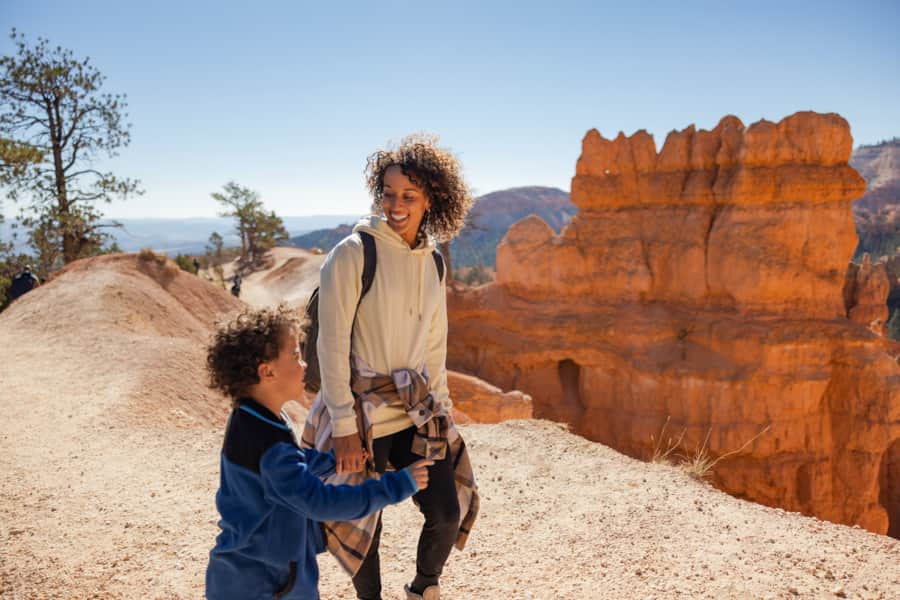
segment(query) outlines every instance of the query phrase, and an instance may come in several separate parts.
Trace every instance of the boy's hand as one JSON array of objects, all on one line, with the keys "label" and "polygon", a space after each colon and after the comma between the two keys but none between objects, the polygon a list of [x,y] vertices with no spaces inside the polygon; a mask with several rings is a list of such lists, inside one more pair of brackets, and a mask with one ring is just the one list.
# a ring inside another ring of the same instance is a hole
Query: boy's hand
[{"label": "boy's hand", "polygon": [[335,456],[336,468],[336,473],[354,473],[362,471],[365,464],[366,454],[363,448],[358,434],[354,433],[347,436],[333,438],[332,443]]},{"label": "boy's hand", "polygon": [[429,459],[422,459],[407,467],[407,469],[415,482],[419,491],[426,489],[428,486],[429,477],[428,472],[428,467],[434,464],[434,461]]}]

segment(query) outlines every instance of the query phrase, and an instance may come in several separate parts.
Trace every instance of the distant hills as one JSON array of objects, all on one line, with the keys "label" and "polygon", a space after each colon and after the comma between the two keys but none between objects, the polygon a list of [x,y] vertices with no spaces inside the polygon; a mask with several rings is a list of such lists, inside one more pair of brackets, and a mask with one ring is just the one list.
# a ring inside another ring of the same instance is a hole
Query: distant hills
[{"label": "distant hills", "polygon": [[854,150],[849,163],[863,176],[867,184],[866,193],[854,203],[854,220],[860,242],[854,255],[857,260],[866,252],[875,258],[897,254],[900,247],[900,137],[876,145],[862,146]]},{"label": "distant hills", "polygon": [[[179,253],[190,254],[204,252],[210,235],[215,231],[222,235],[226,246],[239,245],[239,240],[235,231],[235,220],[231,218],[191,218],[187,219],[123,219],[119,220],[124,226],[122,230],[111,230],[121,248],[126,251],[133,251],[148,247],[160,252],[172,255]],[[292,216],[282,217],[286,228],[291,235],[297,235],[355,220],[355,216],[339,215],[315,216]]]},{"label": "distant hills", "polygon": [[539,215],[558,234],[577,212],[577,208],[571,202],[568,193],[557,188],[531,186],[514,188],[487,194],[478,198],[470,214],[470,224],[451,244],[451,257],[454,268],[482,265],[494,268],[496,263],[496,248],[512,224],[531,214]]},{"label": "distant hills", "polygon": [[[469,217],[470,224],[451,244],[451,257],[454,268],[471,267],[478,265],[494,267],[496,259],[496,248],[510,225],[531,214],[539,214],[557,233],[576,214],[577,209],[570,201],[568,193],[556,188],[532,186],[514,188],[490,193],[477,198]],[[291,238],[290,243],[302,248],[319,248],[327,252],[351,231],[350,225],[342,225],[336,228],[318,231]]]},{"label": "distant hills", "polygon": [[[186,254],[199,254],[204,252],[210,236],[213,232],[218,232],[223,238],[225,246],[235,246],[240,243],[235,230],[235,220],[231,218],[200,218],[180,218],[103,219],[103,222],[117,221],[123,225],[122,229],[111,228],[107,230],[115,239],[122,251],[131,252],[146,248],[173,256],[179,253]],[[332,227],[341,223],[354,222],[358,216],[340,215],[316,215],[314,216],[288,216],[282,218],[289,233],[295,236],[315,230]],[[11,223],[2,223],[0,227],[0,240],[7,241],[12,239]],[[16,248],[23,252],[28,251],[23,232],[16,240]]]},{"label": "distant hills", "polygon": [[886,204],[900,204],[900,137],[876,145],[862,146],[853,151],[850,161],[851,166],[859,172],[866,181],[867,185],[867,191],[861,198],[854,203],[855,208],[862,208],[876,211]]},{"label": "distant hills", "polygon": [[[343,223],[334,228],[326,229],[321,229],[290,238],[288,244],[299,248],[308,249],[318,248],[326,252],[333,248],[339,242],[346,237],[352,232],[352,225],[348,223]],[[358,219],[353,219],[354,224]]]}]

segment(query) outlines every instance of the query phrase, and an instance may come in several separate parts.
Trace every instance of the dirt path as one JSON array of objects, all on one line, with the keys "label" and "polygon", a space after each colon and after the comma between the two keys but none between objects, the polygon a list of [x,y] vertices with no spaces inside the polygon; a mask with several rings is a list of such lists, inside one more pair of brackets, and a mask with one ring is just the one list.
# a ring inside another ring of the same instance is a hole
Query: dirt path
[{"label": "dirt path", "polygon": [[[900,598],[900,544],[888,538],[736,500],[690,478],[673,468],[641,463],[567,433],[550,423],[518,421],[500,425],[469,425],[465,429],[483,496],[482,515],[466,553],[453,553],[443,585],[448,598],[794,598]],[[217,482],[221,422],[203,427],[158,395],[138,393],[140,358],[115,362],[115,369],[100,370],[97,363],[113,358],[101,353],[77,360],[63,352],[34,351],[21,339],[2,331],[0,342],[6,350],[0,373],[6,391],[2,403],[6,425],[0,438],[2,509],[0,587],[3,598],[202,598],[205,557],[217,532],[213,497]],[[410,503],[387,510],[384,542],[385,598],[396,599],[414,564],[416,530],[422,520]],[[322,556],[322,598],[352,598],[349,582],[329,556]],[[139,407],[150,402],[175,416],[160,423]]]},{"label": "dirt path", "polygon": [[[202,598],[206,557],[217,533],[214,494],[218,484],[218,455],[227,404],[204,388],[201,345],[198,336],[163,335],[150,317],[169,305],[159,296],[160,307],[148,313],[137,302],[124,308],[113,298],[123,282],[112,275],[69,283],[65,293],[44,285],[25,303],[0,315],[0,408],[4,417],[0,435],[0,598]],[[889,538],[737,500],[692,479],[673,467],[641,463],[539,421],[514,421],[503,424],[463,426],[482,493],[482,513],[465,552],[452,554],[443,582],[445,599],[657,598],[900,598],[900,543]],[[416,536],[421,519],[410,502],[386,511],[383,558],[386,599],[397,600],[413,569]],[[329,556],[322,555],[322,599],[352,598],[349,582]]]}]

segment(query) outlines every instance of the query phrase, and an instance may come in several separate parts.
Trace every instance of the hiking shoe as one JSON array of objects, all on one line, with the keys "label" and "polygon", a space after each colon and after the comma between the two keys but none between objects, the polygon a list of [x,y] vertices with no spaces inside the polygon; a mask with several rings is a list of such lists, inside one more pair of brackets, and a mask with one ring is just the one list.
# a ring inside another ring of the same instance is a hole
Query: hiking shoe
[{"label": "hiking shoe", "polygon": [[422,594],[418,594],[412,591],[408,585],[404,585],[404,591],[405,591],[407,600],[440,600],[440,593],[439,586],[430,586],[425,589]]}]

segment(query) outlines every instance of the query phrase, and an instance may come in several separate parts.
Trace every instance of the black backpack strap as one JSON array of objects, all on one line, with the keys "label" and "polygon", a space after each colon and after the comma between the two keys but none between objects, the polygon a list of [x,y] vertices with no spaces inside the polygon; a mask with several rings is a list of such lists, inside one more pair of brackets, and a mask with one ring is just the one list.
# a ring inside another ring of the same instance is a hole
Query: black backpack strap
[{"label": "black backpack strap", "polygon": [[373,282],[377,263],[377,252],[374,238],[370,233],[363,231],[358,232],[363,244],[364,256],[364,264],[362,276],[362,287],[360,297],[358,302],[361,302],[362,298],[367,294],[371,287]]},{"label": "black backpack strap", "polygon": [[439,277],[439,281],[443,282],[444,272],[444,262],[443,257],[438,250],[433,250],[433,257],[436,265],[437,271]]},{"label": "black backpack strap", "polygon": [[[305,339],[303,345],[303,352],[304,360],[307,364],[306,374],[304,382],[307,389],[317,393],[321,388],[321,376],[317,352],[319,287],[317,287],[313,292],[307,304],[306,311]],[[377,259],[375,241],[371,234],[364,232],[359,232],[364,251],[364,264],[362,276],[362,289],[357,305],[357,313],[359,308],[359,304],[372,285],[374,278]],[[354,314],[354,326],[358,315]]]}]

